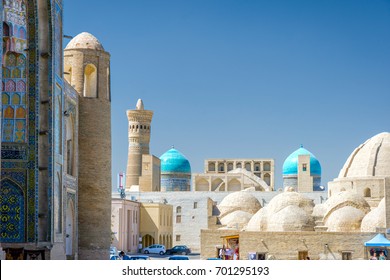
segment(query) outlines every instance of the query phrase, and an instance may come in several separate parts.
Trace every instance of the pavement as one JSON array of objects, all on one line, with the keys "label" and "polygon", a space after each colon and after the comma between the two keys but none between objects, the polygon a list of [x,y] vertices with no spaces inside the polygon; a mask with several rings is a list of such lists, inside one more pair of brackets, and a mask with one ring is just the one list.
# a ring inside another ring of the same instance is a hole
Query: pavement
[{"label": "pavement", "polygon": [[[168,258],[172,255],[167,255],[151,254],[147,254],[151,259],[152,260],[168,260]],[[200,254],[198,253],[192,253],[187,255],[188,256],[190,260],[199,260],[200,258]],[[147,255],[145,254],[128,254],[133,256],[138,255]]]}]

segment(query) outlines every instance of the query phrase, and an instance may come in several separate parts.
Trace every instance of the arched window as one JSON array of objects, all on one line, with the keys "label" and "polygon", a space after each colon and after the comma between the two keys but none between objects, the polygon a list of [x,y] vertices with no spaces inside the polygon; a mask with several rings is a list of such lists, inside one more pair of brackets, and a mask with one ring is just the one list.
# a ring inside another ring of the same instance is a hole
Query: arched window
[{"label": "arched window", "polygon": [[265,162],[263,168],[264,171],[271,171],[270,163],[269,162]]},{"label": "arched window", "polygon": [[85,97],[96,98],[97,96],[97,70],[95,66],[91,64],[87,64],[85,68],[84,73],[84,92],[83,96]]},{"label": "arched window", "polygon": [[223,163],[219,163],[218,166],[218,171],[223,172],[224,170],[224,164]]},{"label": "arched window", "polygon": [[74,133],[73,122],[73,116],[71,113],[66,119],[66,159],[67,167],[66,165],[67,174],[74,176],[74,165],[75,167],[74,160],[74,142],[73,137]]},{"label": "arched window", "polygon": [[242,168],[242,164],[240,162],[236,164],[236,168]]},{"label": "arched window", "polygon": [[177,206],[176,208],[176,212],[177,214],[181,214],[182,207],[181,206]]},{"label": "arched window", "polygon": [[3,23],[3,36],[6,37],[6,36],[10,36],[10,29],[8,24],[4,22]]},{"label": "arched window", "polygon": [[247,171],[251,171],[251,164],[249,163],[245,163],[245,168]]},{"label": "arched window", "polygon": [[22,26],[19,30],[19,35],[18,33],[19,38],[24,39],[26,39],[26,31]]},{"label": "arched window", "polygon": [[370,188],[366,188],[365,190],[364,188],[364,197],[371,197],[371,189]]},{"label": "arched window", "polygon": [[215,163],[209,163],[208,170],[211,171],[215,171]]},{"label": "arched window", "polygon": [[264,181],[268,184],[266,185],[270,186],[270,174],[266,173],[265,175],[264,173]]}]

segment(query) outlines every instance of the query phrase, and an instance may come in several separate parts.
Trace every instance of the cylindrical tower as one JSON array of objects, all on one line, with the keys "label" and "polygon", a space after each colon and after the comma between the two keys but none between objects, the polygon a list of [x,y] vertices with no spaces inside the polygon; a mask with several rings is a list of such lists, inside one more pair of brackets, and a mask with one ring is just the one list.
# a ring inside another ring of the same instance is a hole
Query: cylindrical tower
[{"label": "cylindrical tower", "polygon": [[143,100],[139,99],[136,105],[136,110],[127,110],[127,116],[129,124],[128,129],[128,137],[129,141],[128,154],[128,160],[126,174],[126,189],[129,191],[132,185],[139,185],[139,178],[142,174],[142,155],[149,154],[149,148],[151,127],[151,123],[153,115],[153,111],[144,110]]},{"label": "cylindrical tower", "polygon": [[100,42],[91,34],[83,32],[71,40],[66,47],[64,53],[64,75],[66,79],[79,93],[79,129],[78,133],[79,147],[78,160],[79,164],[78,185],[79,255],[79,259],[108,259],[111,240],[111,115],[110,88],[110,54],[106,52]]}]

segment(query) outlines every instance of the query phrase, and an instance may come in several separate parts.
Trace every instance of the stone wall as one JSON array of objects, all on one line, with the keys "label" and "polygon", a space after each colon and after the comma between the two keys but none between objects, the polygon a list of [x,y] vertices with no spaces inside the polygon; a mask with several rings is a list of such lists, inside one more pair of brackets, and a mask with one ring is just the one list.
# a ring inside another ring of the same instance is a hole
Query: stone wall
[{"label": "stone wall", "polygon": [[367,259],[367,249],[364,245],[364,242],[368,241],[376,235],[376,233],[365,233],[355,232],[351,233],[331,232],[241,232],[230,230],[201,230],[201,259],[206,259],[210,257],[216,257],[217,248],[222,247],[223,241],[223,236],[239,234],[240,259],[248,259],[248,253],[266,253],[268,257],[274,258],[278,260],[297,260],[300,251],[307,251],[309,256],[312,260],[327,259],[342,259],[342,253],[351,253],[352,260],[363,259]]}]

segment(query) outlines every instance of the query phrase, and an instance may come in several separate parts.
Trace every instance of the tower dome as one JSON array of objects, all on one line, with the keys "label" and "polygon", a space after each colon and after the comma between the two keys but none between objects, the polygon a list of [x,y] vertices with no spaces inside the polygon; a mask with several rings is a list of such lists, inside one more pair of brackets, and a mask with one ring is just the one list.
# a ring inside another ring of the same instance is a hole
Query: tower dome
[{"label": "tower dome", "polygon": [[161,163],[161,172],[166,174],[167,173],[191,173],[190,163],[184,155],[176,149],[172,148],[165,153],[160,157]]},{"label": "tower dome", "polygon": [[91,34],[87,32],[82,32],[72,39],[67,45],[65,49],[65,50],[72,49],[92,49],[101,51],[105,51],[102,45],[98,39],[94,36]]},{"label": "tower dome", "polygon": [[190,191],[191,177],[191,169],[190,164],[186,157],[176,149],[172,148],[165,153],[160,157],[161,165],[161,191]]},{"label": "tower dome", "polygon": [[311,152],[306,149],[301,145],[301,147],[288,156],[284,162],[283,167],[283,175],[294,175],[298,174],[298,156],[303,155],[310,155],[310,174],[313,175],[321,175],[321,166],[318,160]]},{"label": "tower dome", "polygon": [[283,167],[283,187],[292,187],[300,192],[323,191],[323,189],[321,186],[321,166],[318,160],[311,152],[307,150],[301,145],[301,147],[288,156],[284,162]]}]

